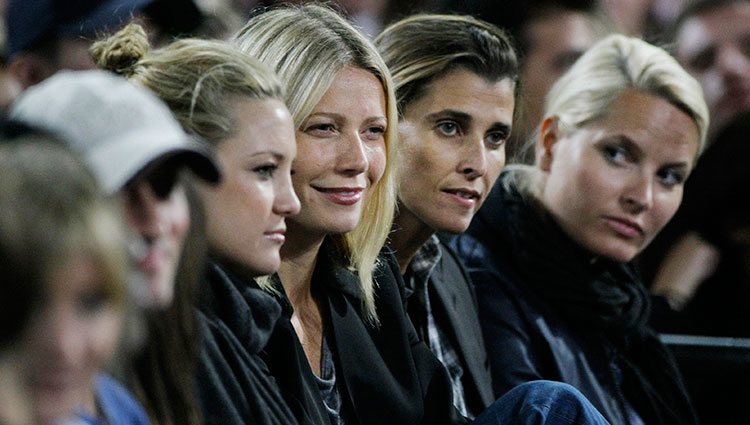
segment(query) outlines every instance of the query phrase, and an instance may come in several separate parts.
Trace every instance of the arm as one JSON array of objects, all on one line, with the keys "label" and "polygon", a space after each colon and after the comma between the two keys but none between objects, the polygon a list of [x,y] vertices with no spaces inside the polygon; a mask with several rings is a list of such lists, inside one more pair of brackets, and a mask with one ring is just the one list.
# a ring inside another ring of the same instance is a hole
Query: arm
[{"label": "arm", "polygon": [[682,309],[693,296],[703,281],[714,272],[719,260],[719,251],[712,245],[698,236],[696,232],[689,232],[678,240],[667,252],[656,274],[652,288],[653,294],[663,296],[667,301],[671,308],[678,311]]}]

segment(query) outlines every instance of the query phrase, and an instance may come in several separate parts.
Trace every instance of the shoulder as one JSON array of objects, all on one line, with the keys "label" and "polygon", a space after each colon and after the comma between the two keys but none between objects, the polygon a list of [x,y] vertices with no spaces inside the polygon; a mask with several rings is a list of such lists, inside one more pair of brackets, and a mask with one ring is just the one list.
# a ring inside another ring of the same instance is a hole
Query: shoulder
[{"label": "shoulder", "polygon": [[96,391],[97,399],[108,424],[115,425],[148,425],[149,421],[145,412],[142,407],[132,394],[123,386],[108,375],[104,374],[99,374],[96,378]]}]

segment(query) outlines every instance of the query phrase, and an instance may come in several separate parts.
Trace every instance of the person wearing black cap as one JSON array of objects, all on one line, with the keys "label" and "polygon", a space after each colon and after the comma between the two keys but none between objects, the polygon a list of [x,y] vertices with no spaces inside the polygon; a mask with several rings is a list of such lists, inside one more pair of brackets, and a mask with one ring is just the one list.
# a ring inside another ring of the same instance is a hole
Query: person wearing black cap
[{"label": "person wearing black cap", "polygon": [[46,79],[58,70],[65,69],[83,70],[96,68],[88,55],[88,49],[96,35],[116,29],[139,14],[152,0],[82,0],[72,1],[46,0],[9,0],[6,16],[7,40],[7,68],[9,76],[15,79],[23,90]]}]

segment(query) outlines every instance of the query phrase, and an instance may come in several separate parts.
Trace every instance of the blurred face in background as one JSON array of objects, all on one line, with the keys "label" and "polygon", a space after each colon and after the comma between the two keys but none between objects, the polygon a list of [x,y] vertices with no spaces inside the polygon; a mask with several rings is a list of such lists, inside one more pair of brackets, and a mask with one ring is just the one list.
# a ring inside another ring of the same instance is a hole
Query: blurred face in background
[{"label": "blurred face in background", "polygon": [[118,341],[123,320],[123,309],[115,300],[92,256],[81,255],[59,264],[49,275],[48,288],[40,303],[38,310],[32,318],[23,340],[24,348],[24,383],[28,389],[35,420],[42,424],[51,424],[76,412],[96,413],[94,398],[94,378],[114,353]]},{"label": "blurred face in background", "polygon": [[296,153],[294,126],[291,116],[283,103],[277,99],[254,100],[237,100],[231,109],[234,115],[237,128],[235,134],[219,144],[216,153],[223,171],[223,178],[219,185],[202,187],[201,193],[206,211],[207,240],[211,254],[226,259],[257,275],[269,274],[278,270],[280,263],[279,251],[285,240],[286,229],[285,218],[297,214],[300,209],[300,204],[291,184],[291,165]]},{"label": "blurred face in background", "polygon": [[544,108],[545,96],[555,81],[590,47],[595,43],[597,37],[590,17],[583,13],[570,11],[561,11],[543,16],[531,21],[525,29],[524,34],[528,42],[528,51],[522,59],[521,79],[522,83],[524,112],[523,119],[524,125],[519,136],[524,137],[530,135],[541,120]]},{"label": "blurred face in background", "polygon": [[718,131],[740,112],[750,110],[750,1],[736,1],[694,16],[682,23],[676,35],[676,57],[701,84],[711,115],[711,133]]}]

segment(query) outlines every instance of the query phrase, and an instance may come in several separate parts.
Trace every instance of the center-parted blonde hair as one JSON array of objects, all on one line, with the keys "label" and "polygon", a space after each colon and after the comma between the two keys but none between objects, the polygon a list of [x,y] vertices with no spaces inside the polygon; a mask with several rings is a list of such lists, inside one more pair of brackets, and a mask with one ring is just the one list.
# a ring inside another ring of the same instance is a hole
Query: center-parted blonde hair
[{"label": "center-parted blonde hair", "polygon": [[386,116],[388,123],[385,139],[387,165],[383,176],[373,188],[372,194],[366,201],[362,217],[356,228],[345,234],[331,236],[343,253],[342,260],[346,266],[358,272],[366,317],[373,322],[378,322],[375,309],[373,273],[376,266],[379,252],[385,242],[392,223],[396,201],[394,175],[398,118],[392,80],[388,69],[370,41],[342,17],[332,10],[323,6],[310,4],[273,9],[252,18],[235,37],[234,41],[244,53],[255,57],[275,70],[284,83],[286,92],[286,102],[297,128],[303,124],[332,84],[338,71],[348,67],[360,68],[371,73],[379,79],[386,95]]}]

